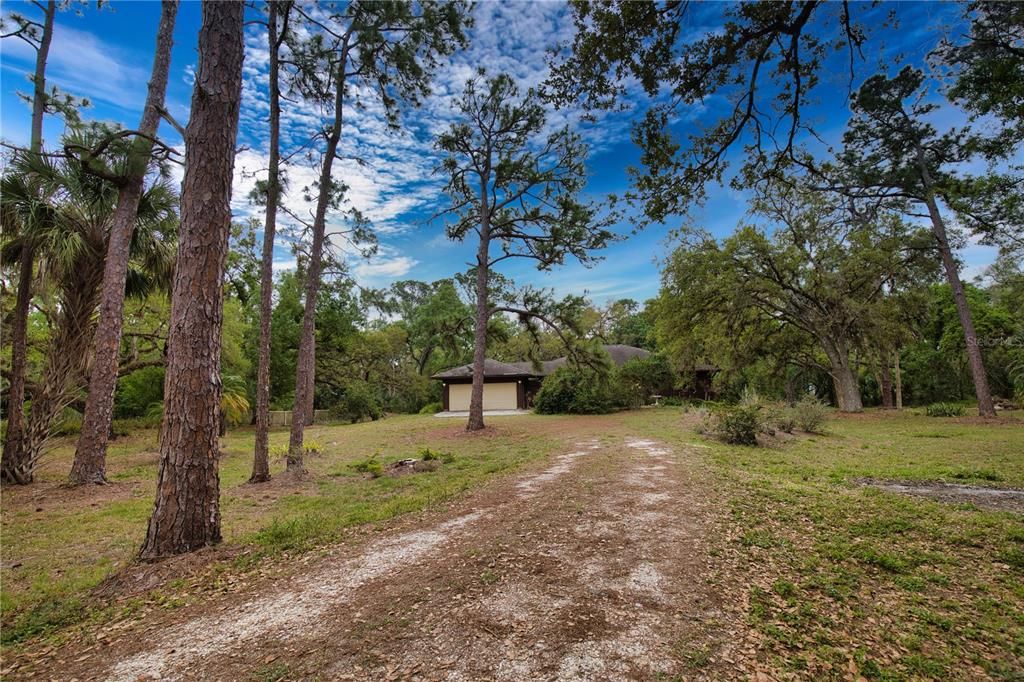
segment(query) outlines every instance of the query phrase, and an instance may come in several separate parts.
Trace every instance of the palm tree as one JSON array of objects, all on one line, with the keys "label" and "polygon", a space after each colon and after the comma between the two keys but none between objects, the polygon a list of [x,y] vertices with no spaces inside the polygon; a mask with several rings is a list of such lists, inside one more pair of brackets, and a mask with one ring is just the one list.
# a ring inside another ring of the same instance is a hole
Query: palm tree
[{"label": "palm tree", "polygon": [[[118,187],[92,173],[79,160],[20,155],[14,160],[1,180],[0,214],[4,221],[3,260],[10,263],[28,243],[35,249],[39,286],[38,304],[49,324],[50,336],[42,376],[31,392],[31,405],[23,457],[7,480],[22,483],[32,482],[34,469],[50,438],[55,419],[85,386],[109,233],[118,195]],[[131,248],[131,257],[125,295],[139,297],[169,285],[176,251],[177,215],[177,195],[165,178],[155,178],[146,188],[140,202]],[[81,141],[93,142],[87,134]],[[120,152],[115,148],[110,154],[117,156]]]}]

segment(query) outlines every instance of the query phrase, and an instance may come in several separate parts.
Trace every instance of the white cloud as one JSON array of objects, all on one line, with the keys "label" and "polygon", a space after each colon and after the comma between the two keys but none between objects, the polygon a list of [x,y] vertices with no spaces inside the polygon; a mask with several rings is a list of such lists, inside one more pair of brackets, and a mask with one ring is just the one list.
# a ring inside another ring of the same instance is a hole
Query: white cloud
[{"label": "white cloud", "polygon": [[[148,60],[117,46],[103,41],[91,33],[75,29],[61,23],[56,23],[47,63],[47,81],[73,94],[100,101],[133,111],[141,110],[145,100],[147,82],[149,77]],[[35,51],[21,40],[6,40],[3,46],[4,69],[30,70],[34,67]]]}]

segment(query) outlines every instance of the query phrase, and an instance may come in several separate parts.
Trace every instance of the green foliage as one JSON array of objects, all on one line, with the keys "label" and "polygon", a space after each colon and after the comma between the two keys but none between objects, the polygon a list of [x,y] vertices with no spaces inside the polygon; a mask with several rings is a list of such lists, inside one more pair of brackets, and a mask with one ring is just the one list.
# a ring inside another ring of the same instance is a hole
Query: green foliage
[{"label": "green foliage", "polygon": [[617,369],[615,379],[617,383],[621,398],[628,406],[637,407],[647,403],[652,395],[664,395],[673,390],[676,379],[676,375],[666,358],[661,355],[655,354],[644,358],[635,358],[627,362]]},{"label": "green foliage", "polygon": [[369,385],[364,382],[352,382],[346,386],[343,398],[336,404],[330,408],[330,414],[332,418],[349,420],[352,424],[364,419],[368,418],[375,421],[381,418],[383,411],[379,399]]},{"label": "green foliage", "polygon": [[227,425],[236,426],[243,422],[248,416],[250,404],[246,393],[247,389],[245,381],[240,377],[232,375],[222,376],[222,392],[220,408]]},{"label": "green foliage", "polygon": [[440,461],[444,463],[450,463],[454,461],[454,455],[450,452],[433,450],[427,447],[423,447],[418,450],[419,458],[425,461]]},{"label": "green foliage", "polygon": [[562,414],[566,413],[585,414],[596,414],[607,413],[619,406],[621,399],[617,394],[614,376],[609,372],[600,372],[587,367],[580,367],[567,364],[546,377],[535,398],[534,407],[539,414]]},{"label": "green foliage", "polygon": [[419,414],[424,415],[430,415],[435,414],[443,410],[443,406],[441,402],[432,402],[425,405],[419,410]]},{"label": "green foliage", "polygon": [[323,445],[319,441],[313,440],[308,440],[303,443],[305,454],[310,455],[318,455],[323,453]]},{"label": "green foliage", "polygon": [[739,445],[757,446],[757,437],[766,427],[765,417],[760,406],[756,405],[738,405],[719,409],[715,414],[714,433],[727,443]]},{"label": "green foliage", "polygon": [[368,457],[350,464],[348,467],[357,472],[370,474],[371,478],[377,478],[384,474],[384,467],[382,463],[379,459],[379,453],[374,453]]},{"label": "green foliage", "polygon": [[144,416],[153,403],[162,401],[164,392],[163,382],[165,370],[160,366],[153,366],[140,369],[119,379],[115,398],[114,415],[118,418],[128,418]]},{"label": "green foliage", "polygon": [[959,403],[940,402],[938,403],[933,403],[927,406],[925,411],[927,416],[934,417],[954,417],[963,416],[966,412],[964,405]]},{"label": "green foliage", "polygon": [[829,409],[814,396],[809,394],[803,396],[799,402],[792,408],[792,417],[796,425],[802,430],[808,433],[818,433],[820,429],[826,421]]}]

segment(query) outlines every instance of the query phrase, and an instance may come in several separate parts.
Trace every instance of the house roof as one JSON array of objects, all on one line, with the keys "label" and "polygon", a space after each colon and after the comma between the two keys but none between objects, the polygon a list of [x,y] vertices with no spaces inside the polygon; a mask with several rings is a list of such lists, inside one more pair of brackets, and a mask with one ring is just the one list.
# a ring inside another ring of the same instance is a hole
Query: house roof
[{"label": "house roof", "polygon": [[[531,365],[531,363],[505,363],[485,358],[484,365],[484,375],[489,378],[498,377],[505,377],[512,378],[528,376],[543,376],[545,375],[536,371],[532,367],[524,368],[519,365]],[[473,373],[473,363],[456,367],[434,374],[431,378],[442,379],[471,378]]]},{"label": "house roof", "polygon": [[[567,356],[556,359],[542,362],[539,369],[530,361],[505,363],[485,358],[484,369],[484,374],[486,378],[544,377],[568,362]],[[626,345],[617,344],[603,346],[616,366],[620,366],[635,358],[644,358],[652,355],[648,350]],[[447,379],[468,378],[472,377],[473,367],[471,363],[434,374],[431,378],[440,379]]]}]

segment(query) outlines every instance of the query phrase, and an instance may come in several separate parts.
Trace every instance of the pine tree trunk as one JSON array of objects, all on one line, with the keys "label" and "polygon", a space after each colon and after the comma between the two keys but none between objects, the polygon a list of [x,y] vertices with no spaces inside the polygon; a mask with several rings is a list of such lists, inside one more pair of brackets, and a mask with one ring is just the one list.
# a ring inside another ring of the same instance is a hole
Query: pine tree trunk
[{"label": "pine tree trunk", "polygon": [[190,119],[186,132],[185,176],[182,187],[180,236],[171,307],[164,400],[164,413],[160,437],[160,464],[155,505],[139,557],[148,560],[191,551],[221,541],[218,457],[221,386],[219,377],[223,304],[223,282],[231,220],[230,202],[242,83],[244,12],[243,2],[211,2],[202,4],[202,23],[198,43],[198,59]]},{"label": "pine tree trunk", "polygon": [[846,343],[841,340],[829,339],[822,339],[822,344],[830,362],[830,375],[833,381],[838,409],[843,412],[859,412],[863,410],[863,406],[858,381],[850,362],[849,353]]},{"label": "pine tree trunk", "polygon": [[270,480],[269,459],[269,425],[271,326],[273,307],[273,258],[279,190],[279,139],[280,117],[279,74],[279,40],[277,24],[279,2],[270,1],[268,5],[269,89],[270,110],[269,133],[269,167],[261,269],[259,358],[257,375],[255,420],[256,430],[253,468],[249,483],[258,483]]},{"label": "pine tree trunk", "polygon": [[109,235],[100,303],[99,322],[95,332],[94,356],[81,431],[69,479],[70,484],[105,483],[105,460],[117,382],[123,320],[125,289],[132,236],[152,150],[152,142],[146,137],[155,137],[159,126],[167,85],[178,0],[163,0],[154,60],[145,106],[138,130],[142,134],[134,140],[126,182],[120,189]]},{"label": "pine tree trunk", "polygon": [[936,201],[933,182],[927,164],[924,150],[919,143],[916,150],[918,166],[924,188],[923,200],[927,207],[943,265],[965,337],[968,361],[978,402],[979,416],[992,418],[996,416],[982,356],[974,327],[971,313],[960,277],[958,267],[948,242],[947,231]]},{"label": "pine tree trunk", "polygon": [[[24,412],[27,359],[27,325],[32,296],[31,290],[34,260],[34,247],[27,243],[21,251],[17,294],[10,331],[11,345],[11,376],[8,394],[8,408],[6,432],[0,464],[0,482],[24,485],[32,482],[34,478],[34,464],[26,452],[26,422]],[[30,140],[30,152],[39,153],[42,149],[42,127],[46,101],[45,71],[52,39],[56,0],[48,0],[45,7],[43,27],[37,52],[33,83],[33,95]]]},{"label": "pine tree trunk", "polygon": [[312,244],[306,276],[303,322],[297,361],[295,399],[291,424],[286,470],[295,475],[302,475],[305,471],[303,457],[304,432],[307,420],[306,412],[310,409],[315,368],[315,317],[317,297],[319,292],[327,209],[330,202],[332,182],[332,169],[341,135],[345,84],[344,73],[347,62],[347,46],[343,46],[335,82],[334,121],[327,143],[319,181],[320,190],[314,215]]},{"label": "pine tree trunk", "polygon": [[478,247],[476,281],[476,312],[475,317],[473,374],[467,432],[485,429],[483,413],[484,376],[487,339],[487,325],[490,315],[488,297],[490,218],[487,189],[488,181],[487,176],[482,175],[480,189],[480,243]]}]

